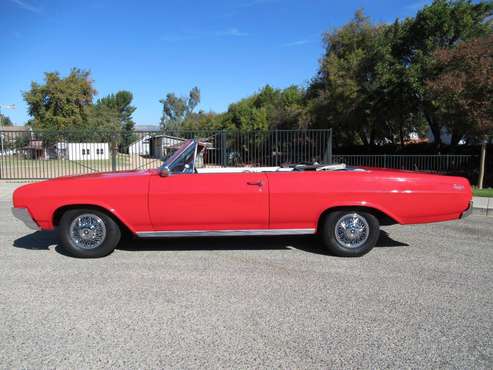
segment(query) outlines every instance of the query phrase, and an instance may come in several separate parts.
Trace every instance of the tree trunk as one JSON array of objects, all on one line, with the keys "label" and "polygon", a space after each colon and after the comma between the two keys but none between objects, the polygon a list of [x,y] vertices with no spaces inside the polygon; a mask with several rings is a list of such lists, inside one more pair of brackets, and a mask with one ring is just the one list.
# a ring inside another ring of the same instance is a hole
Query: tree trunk
[{"label": "tree trunk", "polygon": [[454,146],[458,145],[459,141],[461,140],[463,136],[462,134],[455,131],[451,133],[451,145]]},{"label": "tree trunk", "polygon": [[370,146],[374,146],[375,142],[375,129],[371,128],[370,131],[370,135],[369,142]]},{"label": "tree trunk", "polygon": [[402,118],[399,123],[399,134],[401,147],[404,147],[404,132]]},{"label": "tree trunk", "polygon": [[360,137],[363,142],[364,145],[367,146],[369,145],[368,140],[368,139],[365,133],[360,132],[358,133]]},{"label": "tree trunk", "polygon": [[434,143],[436,148],[440,148],[441,144],[441,129],[439,125],[437,125],[433,118],[432,118],[430,114],[425,111],[424,112],[424,116],[428,123],[434,138]]},{"label": "tree trunk", "polygon": [[481,146],[480,164],[480,168],[478,184],[478,188],[481,189],[483,188],[484,177],[485,173],[485,166],[486,148],[487,146],[486,141],[484,141]]},{"label": "tree trunk", "polygon": [[430,126],[434,139],[434,143],[436,148],[440,148],[442,143],[441,140],[441,128],[436,125],[432,125],[434,126]]}]

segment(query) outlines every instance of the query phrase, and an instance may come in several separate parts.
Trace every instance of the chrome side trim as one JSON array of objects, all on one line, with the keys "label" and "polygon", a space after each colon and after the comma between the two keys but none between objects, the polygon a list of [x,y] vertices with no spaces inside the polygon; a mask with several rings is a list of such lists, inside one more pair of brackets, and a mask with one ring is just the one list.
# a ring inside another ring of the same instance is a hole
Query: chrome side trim
[{"label": "chrome side trim", "polygon": [[28,227],[34,230],[39,230],[41,229],[33,219],[29,212],[27,208],[18,208],[12,207],[11,209],[12,213],[16,218],[20,220]]},{"label": "chrome side trim", "polygon": [[227,236],[259,236],[292,235],[296,235],[315,234],[316,229],[308,228],[310,229],[262,229],[240,230],[216,230],[204,231],[200,230],[180,231],[159,231],[137,232],[136,235],[142,238],[155,238],[178,237],[204,237],[210,236],[214,237]]},{"label": "chrome side trim", "polygon": [[464,212],[463,211],[459,218],[462,219],[469,216],[473,211],[473,201],[470,201],[469,206]]}]

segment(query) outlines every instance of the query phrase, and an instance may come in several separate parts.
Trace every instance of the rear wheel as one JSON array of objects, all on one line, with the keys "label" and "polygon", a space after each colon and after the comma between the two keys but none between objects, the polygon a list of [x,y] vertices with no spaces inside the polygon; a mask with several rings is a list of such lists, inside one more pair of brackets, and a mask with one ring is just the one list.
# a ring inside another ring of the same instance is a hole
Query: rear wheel
[{"label": "rear wheel", "polygon": [[343,257],[354,257],[361,256],[369,252],[375,245],[379,236],[379,223],[377,218],[368,212],[348,209],[348,210],[335,211],[326,215],[321,227],[321,236],[324,244],[332,254]]},{"label": "rear wheel", "polygon": [[66,211],[62,216],[59,225],[59,234],[65,250],[74,256],[84,258],[94,258],[106,256],[114,250],[121,237],[121,231],[119,226],[113,219],[103,212],[92,209],[75,209]]}]

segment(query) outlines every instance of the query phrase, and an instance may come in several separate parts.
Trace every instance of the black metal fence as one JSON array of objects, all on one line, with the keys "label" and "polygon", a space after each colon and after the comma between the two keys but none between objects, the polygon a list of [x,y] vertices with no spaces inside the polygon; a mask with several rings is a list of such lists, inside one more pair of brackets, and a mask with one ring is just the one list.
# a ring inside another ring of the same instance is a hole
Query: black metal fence
[{"label": "black metal fence", "polygon": [[478,157],[473,155],[443,155],[438,154],[434,155],[333,155],[334,162],[347,164],[353,166],[377,167],[419,171],[433,172],[440,173],[463,173],[479,166]]},{"label": "black metal fence", "polygon": [[185,139],[194,138],[205,143],[206,148],[197,165],[206,167],[245,166],[275,166],[292,163],[344,163],[354,166],[363,166],[425,171],[441,173],[464,173],[478,167],[478,156],[471,155],[332,155],[332,130],[285,130],[263,131],[163,131],[111,132],[99,130],[83,130],[51,131],[12,127],[0,131],[0,179],[39,179],[96,172],[156,168],[161,164],[163,157],[175,150]]},{"label": "black metal fence", "polygon": [[99,130],[77,130],[55,131],[10,128],[0,131],[0,179],[39,179],[96,172],[154,168],[160,165],[163,157],[175,150],[185,139],[194,138],[206,143],[206,148],[198,166],[212,167],[237,166],[273,166],[289,163],[332,163],[332,130],[284,130],[262,131],[167,131],[110,132]]}]

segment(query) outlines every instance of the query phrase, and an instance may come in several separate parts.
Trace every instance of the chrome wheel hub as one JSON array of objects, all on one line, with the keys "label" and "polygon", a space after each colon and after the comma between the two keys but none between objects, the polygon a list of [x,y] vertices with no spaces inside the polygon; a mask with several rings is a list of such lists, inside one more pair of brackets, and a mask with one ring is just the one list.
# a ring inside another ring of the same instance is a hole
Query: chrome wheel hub
[{"label": "chrome wheel hub", "polygon": [[90,240],[95,238],[96,237],[96,233],[95,230],[88,228],[84,228],[80,231],[80,235],[82,239],[86,240]]},{"label": "chrome wheel hub", "polygon": [[85,249],[93,249],[99,247],[104,241],[106,237],[106,228],[102,219],[94,214],[82,214],[73,220],[70,226],[70,238],[78,247]]},{"label": "chrome wheel hub", "polygon": [[368,223],[365,218],[356,213],[345,215],[338,220],[335,227],[335,236],[337,241],[342,245],[349,248],[357,248],[364,244],[367,240],[369,236],[369,227]]}]

